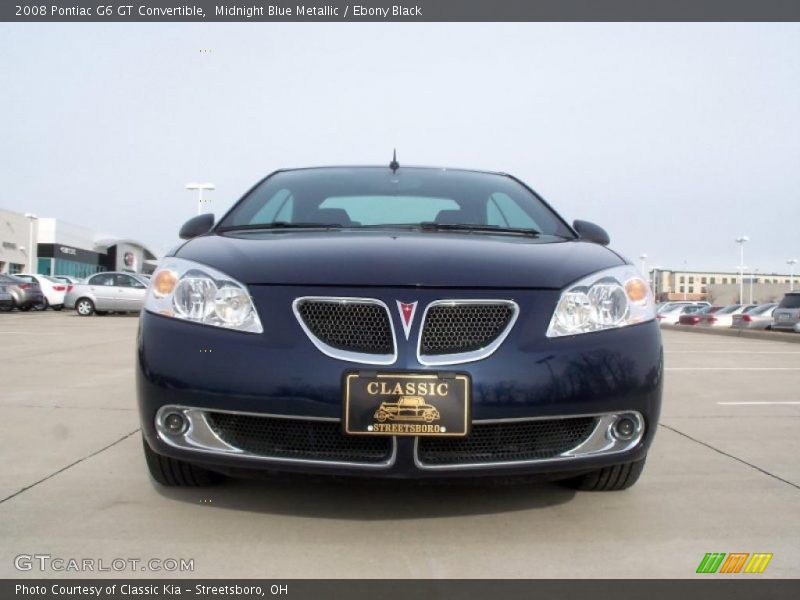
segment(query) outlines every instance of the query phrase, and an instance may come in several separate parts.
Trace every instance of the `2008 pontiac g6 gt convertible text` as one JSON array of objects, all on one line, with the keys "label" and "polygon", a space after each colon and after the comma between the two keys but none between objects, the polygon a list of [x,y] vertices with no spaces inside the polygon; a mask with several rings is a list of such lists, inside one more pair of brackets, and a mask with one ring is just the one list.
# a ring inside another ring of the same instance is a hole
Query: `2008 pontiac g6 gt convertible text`
[{"label": "2008 pontiac g6 gt convertible text", "polygon": [[165,485],[202,485],[226,475],[253,475],[262,470],[410,478],[539,474],[583,489],[616,490],[629,487],[640,477],[657,425],[661,399],[663,358],[652,293],[633,265],[607,247],[609,237],[600,227],[581,220],[570,226],[525,184],[506,174],[461,170],[402,167],[395,161],[388,167],[334,167],[277,171],[256,185],[215,225],[213,215],[199,215],[182,226],[181,237],[187,240],[162,261],[148,288],[138,336],[138,394],[146,460],[154,480]]}]

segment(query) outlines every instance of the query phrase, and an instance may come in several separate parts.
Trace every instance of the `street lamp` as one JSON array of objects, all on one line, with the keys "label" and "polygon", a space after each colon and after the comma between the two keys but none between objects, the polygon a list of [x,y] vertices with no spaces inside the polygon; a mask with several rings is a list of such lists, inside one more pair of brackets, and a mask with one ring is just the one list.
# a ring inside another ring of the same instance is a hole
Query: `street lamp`
[{"label": "street lamp", "polygon": [[794,275],[794,266],[798,263],[798,259],[790,259],[786,261],[787,263],[790,267],[790,291],[793,291]]},{"label": "street lamp", "polygon": [[201,183],[194,182],[186,184],[185,189],[190,190],[198,190],[198,215],[202,213],[204,199],[203,198],[203,190],[215,190],[214,184],[210,183]]},{"label": "street lamp", "polygon": [[646,260],[648,257],[648,255],[644,253],[639,256],[639,257],[641,261],[641,271],[643,275],[646,275]]},{"label": "street lamp", "polygon": [[740,278],[739,303],[742,304],[743,302],[743,282],[745,270],[744,261],[744,244],[749,241],[749,236],[744,235],[736,238],[736,242],[740,247],[740,264],[739,268],[740,272]]},{"label": "street lamp", "polygon": [[35,273],[33,262],[34,247],[34,222],[39,219],[34,213],[25,213],[24,215],[29,221],[29,240],[27,256],[28,258],[27,272],[32,274]]}]

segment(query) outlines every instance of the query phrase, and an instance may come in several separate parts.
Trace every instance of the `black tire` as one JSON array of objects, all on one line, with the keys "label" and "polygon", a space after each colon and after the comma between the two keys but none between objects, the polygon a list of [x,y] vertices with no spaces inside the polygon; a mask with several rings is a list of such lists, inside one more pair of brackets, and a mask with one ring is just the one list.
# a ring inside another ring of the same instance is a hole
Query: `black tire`
[{"label": "black tire", "polygon": [[49,303],[47,299],[43,297],[43,298],[42,302],[33,306],[34,310],[39,311],[46,311],[49,306]]},{"label": "black tire", "polygon": [[159,484],[171,487],[203,487],[213,485],[221,481],[222,476],[216,473],[189,463],[158,454],[151,449],[144,437],[142,440],[146,462],[151,476]]},{"label": "black tire", "polygon": [[88,298],[79,298],[75,303],[75,309],[78,315],[84,317],[90,316],[95,313],[95,306],[93,302]]},{"label": "black tire", "polygon": [[574,489],[585,491],[615,491],[627,489],[634,485],[642,473],[645,463],[645,458],[643,460],[606,467],[575,478],[564,481],[565,485]]},{"label": "black tire", "polygon": [[20,305],[22,306],[18,306],[18,309],[23,312],[26,312],[31,310],[31,305]]},{"label": "black tire", "polygon": [[9,304],[6,304],[0,305],[0,312],[10,312],[12,311],[14,307],[13,303]]},{"label": "black tire", "polygon": [[64,307],[63,303],[58,305],[54,305],[50,307],[55,311],[61,311]]}]

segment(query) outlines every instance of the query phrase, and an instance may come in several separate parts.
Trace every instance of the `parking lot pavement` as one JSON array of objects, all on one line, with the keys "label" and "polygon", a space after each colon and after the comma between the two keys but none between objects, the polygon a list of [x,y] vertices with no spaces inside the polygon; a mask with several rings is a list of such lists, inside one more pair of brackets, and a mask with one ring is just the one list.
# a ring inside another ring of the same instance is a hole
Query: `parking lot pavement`
[{"label": "parking lot pavement", "polygon": [[[16,555],[40,553],[63,558],[95,558],[108,564],[115,558],[194,558],[194,577],[691,577],[706,552],[771,552],[775,555],[762,577],[800,576],[800,470],[798,432],[800,421],[800,348],[795,344],[665,331],[666,383],[662,422],[641,481],[629,491],[617,493],[575,493],[554,485],[430,485],[285,477],[268,481],[236,481],[208,490],[162,490],[150,482],[146,473],[136,418],[133,375],[136,317],[112,316],[85,318],[49,312],[0,314],[0,414],[4,434],[0,441],[0,576],[82,576],[78,573],[16,571],[13,564]],[[123,571],[118,576],[182,575]]]}]

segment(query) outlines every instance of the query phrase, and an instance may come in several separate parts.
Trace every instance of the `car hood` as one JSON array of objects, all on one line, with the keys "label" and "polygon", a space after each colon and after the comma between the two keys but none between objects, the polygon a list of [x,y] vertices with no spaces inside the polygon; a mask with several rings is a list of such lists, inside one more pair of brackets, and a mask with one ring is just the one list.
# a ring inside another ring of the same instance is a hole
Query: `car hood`
[{"label": "car hood", "polygon": [[173,255],[214,267],[245,284],[357,286],[393,286],[476,288],[540,288],[559,289],[584,276],[602,269],[625,264],[619,256],[607,248],[593,243],[548,237],[534,238],[498,235],[410,232],[303,231],[299,232],[240,233],[221,235],[211,234],[195,238],[177,249]]}]

